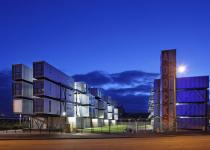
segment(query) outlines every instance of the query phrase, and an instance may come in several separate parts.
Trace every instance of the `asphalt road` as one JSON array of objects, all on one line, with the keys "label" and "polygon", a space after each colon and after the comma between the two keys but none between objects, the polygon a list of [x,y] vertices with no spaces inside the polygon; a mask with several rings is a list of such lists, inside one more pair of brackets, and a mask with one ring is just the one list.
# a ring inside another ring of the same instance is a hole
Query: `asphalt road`
[{"label": "asphalt road", "polygon": [[210,135],[199,135],[201,136],[196,135],[198,136],[186,136],[164,137],[136,138],[102,139],[79,139],[57,140],[4,140],[0,141],[0,150],[206,150],[210,149]]}]

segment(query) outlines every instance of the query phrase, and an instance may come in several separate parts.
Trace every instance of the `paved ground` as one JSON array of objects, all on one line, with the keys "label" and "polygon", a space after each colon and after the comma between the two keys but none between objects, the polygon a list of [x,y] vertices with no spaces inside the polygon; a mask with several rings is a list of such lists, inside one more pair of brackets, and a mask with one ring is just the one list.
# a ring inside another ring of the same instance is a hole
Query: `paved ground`
[{"label": "paved ground", "polygon": [[191,136],[187,135],[189,136],[182,136],[164,137],[136,138],[104,139],[77,139],[55,140],[17,140],[19,141],[13,140],[4,140],[0,141],[0,150],[206,150],[210,149],[210,135],[201,135]]}]

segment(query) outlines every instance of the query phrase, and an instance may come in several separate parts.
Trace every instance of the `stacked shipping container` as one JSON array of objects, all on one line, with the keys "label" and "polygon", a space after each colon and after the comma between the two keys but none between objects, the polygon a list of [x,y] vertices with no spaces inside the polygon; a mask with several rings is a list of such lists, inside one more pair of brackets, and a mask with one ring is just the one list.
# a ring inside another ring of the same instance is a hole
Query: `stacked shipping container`
[{"label": "stacked shipping container", "polygon": [[[110,119],[114,120],[115,123],[118,118],[118,109],[111,102],[111,98],[108,100],[105,99],[102,94],[102,90],[98,88],[88,88],[87,84],[83,82],[73,82],[72,78],[66,75],[54,67],[43,61],[33,62],[33,70],[21,64],[13,65],[13,94],[14,112],[17,114],[24,114],[29,116],[33,116],[32,118],[35,122],[44,123],[43,127],[56,128],[61,126],[60,122],[69,124],[73,128],[83,128],[100,126],[104,126],[104,119],[108,119],[108,103],[109,105],[109,111],[111,114]],[[64,117],[68,117],[66,121],[64,121]]]},{"label": "stacked shipping container", "polygon": [[[197,130],[207,130],[208,120],[208,109],[209,89],[208,91],[209,85],[209,77],[207,76],[201,76],[197,77],[191,77],[177,78],[176,95],[176,126],[177,130],[189,129],[192,130],[192,129]],[[161,109],[160,104],[160,79],[159,81],[158,79],[154,81],[154,129],[157,131],[161,130],[160,129],[160,113]]]},{"label": "stacked shipping container", "polygon": [[202,76],[200,77],[192,77],[178,78],[177,81],[177,103],[176,107],[177,123],[177,129],[188,129],[203,130],[207,130],[207,126],[208,122],[207,118],[208,114],[207,115],[208,109],[207,111],[209,92],[208,93],[209,83],[209,77],[207,76]]},{"label": "stacked shipping container", "polygon": [[13,65],[12,68],[13,85],[13,91],[12,89],[13,97],[13,112],[17,114],[33,114],[33,99],[32,101],[33,95],[33,90],[32,79],[33,73],[32,75],[32,70],[26,66],[22,64],[16,64],[18,65]]}]

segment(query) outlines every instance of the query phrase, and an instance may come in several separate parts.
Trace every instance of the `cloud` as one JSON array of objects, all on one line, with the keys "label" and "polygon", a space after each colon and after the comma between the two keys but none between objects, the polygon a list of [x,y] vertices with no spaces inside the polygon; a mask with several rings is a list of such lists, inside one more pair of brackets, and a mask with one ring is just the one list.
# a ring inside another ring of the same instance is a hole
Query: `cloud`
[{"label": "cloud", "polygon": [[113,82],[120,84],[135,84],[140,82],[145,81],[148,79],[156,77],[159,74],[153,73],[148,73],[141,71],[133,70],[131,71],[126,71],[119,73],[111,74],[112,79],[113,77]]},{"label": "cloud", "polygon": [[84,81],[89,84],[93,86],[96,86],[106,84],[111,82],[111,78],[109,77],[107,73],[100,71],[94,71],[86,74],[82,74],[74,75],[73,77],[75,81]]},{"label": "cloud", "polygon": [[100,71],[96,71],[85,74],[82,74],[73,76],[73,78],[77,81],[82,81],[87,83],[92,86],[96,87],[100,87],[104,89],[106,95],[109,95],[120,104],[124,106],[126,112],[147,112],[148,104],[148,100],[151,89],[152,84],[155,78],[156,78],[160,75],[156,73],[149,73],[141,71],[135,70],[130,70],[132,71],[127,71],[116,73],[110,74],[106,72]]}]

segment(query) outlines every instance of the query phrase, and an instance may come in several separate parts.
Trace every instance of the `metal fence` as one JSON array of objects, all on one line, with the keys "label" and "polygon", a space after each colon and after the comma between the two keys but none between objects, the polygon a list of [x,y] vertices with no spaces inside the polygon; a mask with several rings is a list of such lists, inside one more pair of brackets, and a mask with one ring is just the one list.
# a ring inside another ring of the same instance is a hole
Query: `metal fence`
[{"label": "metal fence", "polygon": [[[109,123],[109,124],[98,127],[93,127],[81,129],[76,129],[73,131],[70,132],[77,133],[75,132],[88,133],[131,133],[133,134],[143,132],[152,131],[152,127],[150,121],[144,120],[135,120],[128,119],[124,120],[120,120],[115,123],[116,124]],[[45,128],[42,126],[39,127],[41,128],[37,128],[35,129],[31,128],[31,120],[28,118],[20,118],[22,119],[15,118],[11,118],[1,119],[0,117],[0,132],[5,133],[12,133],[10,132],[17,133],[21,132],[24,133],[31,133],[31,132],[40,134],[45,133],[51,134],[52,133],[60,133],[69,132],[69,131],[62,127],[59,129],[53,130],[55,129],[49,128]]]}]

